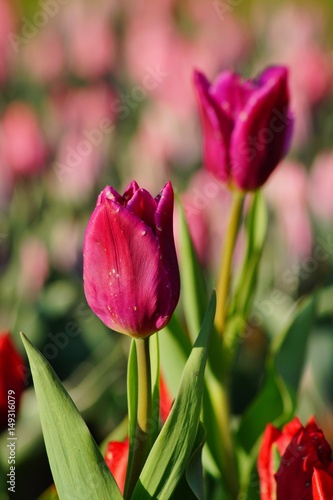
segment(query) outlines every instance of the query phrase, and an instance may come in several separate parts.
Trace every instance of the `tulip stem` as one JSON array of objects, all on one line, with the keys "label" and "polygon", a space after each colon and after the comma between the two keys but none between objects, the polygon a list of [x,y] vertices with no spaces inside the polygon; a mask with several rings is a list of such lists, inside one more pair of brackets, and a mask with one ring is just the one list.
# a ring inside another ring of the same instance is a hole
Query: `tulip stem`
[{"label": "tulip stem", "polygon": [[150,360],[149,337],[135,339],[138,369],[138,396],[137,421],[133,452],[133,456],[129,480],[128,489],[126,497],[130,498],[133,492],[139,477],[150,451],[150,434],[153,426],[151,424],[152,400],[151,367]]},{"label": "tulip stem", "polygon": [[223,248],[222,257],[217,285],[217,304],[215,322],[218,331],[222,338],[222,336],[224,331],[227,311],[227,304],[229,293],[232,260],[242,213],[243,202],[245,194],[235,189],[233,193],[232,203],[228,228]]}]

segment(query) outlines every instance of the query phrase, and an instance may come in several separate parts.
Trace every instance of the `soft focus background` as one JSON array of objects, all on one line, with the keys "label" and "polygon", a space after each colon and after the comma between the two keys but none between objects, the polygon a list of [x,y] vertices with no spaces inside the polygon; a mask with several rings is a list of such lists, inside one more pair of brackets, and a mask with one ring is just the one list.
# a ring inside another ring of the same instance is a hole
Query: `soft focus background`
[{"label": "soft focus background", "polygon": [[[258,390],[267,344],[288,321],[298,298],[312,291],[322,289],[318,295],[319,313],[312,335],[298,414],[305,420],[314,412],[328,439],[333,445],[333,33],[333,2],[272,2],[240,0],[139,0],[52,0],[26,1],[0,0],[0,330],[11,330],[18,349],[23,353],[18,333],[22,330],[43,353],[65,384],[99,443],[121,423],[126,413],[126,360],[130,340],[108,330],[87,307],[82,288],[82,245],[84,230],[101,188],[110,183],[121,191],[133,179],[156,195],[169,177],[182,197],[191,232],[208,281],[214,284],[229,204],[229,193],[202,170],[200,129],[192,82],[192,68],[202,69],[211,80],[223,69],[232,68],[251,78],[269,64],[289,65],[292,106],[296,119],[291,153],[271,177],[265,189],[270,215],[269,233],[261,270],[261,280],[252,315],[256,319],[253,334],[240,346],[233,381],[234,414],[241,414]],[[17,463],[15,499],[36,500],[51,483],[30,374],[26,369],[26,388],[17,422]],[[0,436],[0,460],[6,465],[7,453]],[[174,228],[177,240],[177,213]]]}]

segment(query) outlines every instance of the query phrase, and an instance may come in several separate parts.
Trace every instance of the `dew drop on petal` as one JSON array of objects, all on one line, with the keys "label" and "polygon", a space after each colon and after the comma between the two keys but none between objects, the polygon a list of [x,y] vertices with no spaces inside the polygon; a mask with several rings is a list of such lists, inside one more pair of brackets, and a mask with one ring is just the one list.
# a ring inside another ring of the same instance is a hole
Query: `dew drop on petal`
[{"label": "dew drop on petal", "polygon": [[110,190],[109,189],[106,193],[105,197],[106,195],[106,199],[107,198],[111,200],[113,200],[115,198],[113,194],[112,194]]},{"label": "dew drop on petal", "polygon": [[143,230],[142,232],[141,230],[141,235],[144,236],[147,234],[147,231]]}]

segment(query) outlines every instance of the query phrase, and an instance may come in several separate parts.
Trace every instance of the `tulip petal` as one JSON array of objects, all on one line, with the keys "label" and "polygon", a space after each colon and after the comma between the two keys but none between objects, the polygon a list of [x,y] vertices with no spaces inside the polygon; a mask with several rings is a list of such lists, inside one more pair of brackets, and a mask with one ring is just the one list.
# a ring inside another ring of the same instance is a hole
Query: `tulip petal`
[{"label": "tulip petal", "polygon": [[249,80],[245,82],[242,82],[240,76],[236,73],[228,71],[222,73],[210,87],[210,93],[219,109],[230,119],[230,126],[233,127],[238,115],[244,107],[247,101],[249,96],[253,91],[253,81]]},{"label": "tulip petal", "polygon": [[291,115],[288,110],[289,94],[287,83],[287,69],[283,67],[273,67],[267,69],[258,79],[257,87],[253,91],[242,111],[238,116],[231,138],[230,148],[231,176],[240,189],[249,190],[258,188],[263,184],[287,150],[289,145],[293,121]]},{"label": "tulip petal", "polygon": [[127,205],[127,209],[131,210],[135,214],[152,229],[155,235],[155,228],[154,215],[157,205],[155,200],[147,190],[141,188],[136,190],[132,197],[128,201]]},{"label": "tulip petal", "polygon": [[312,488],[313,500],[332,500],[333,496],[333,477],[326,472],[322,470],[315,468],[313,473],[312,480]]},{"label": "tulip petal", "polygon": [[[211,85],[204,75],[198,71],[194,71],[194,82],[197,93],[200,110],[204,139],[204,159],[205,167],[223,182],[227,182],[229,178],[228,172],[229,166],[229,160],[228,156],[229,144],[233,124],[229,112],[229,93],[227,93],[225,102],[228,113],[225,112],[222,107],[217,104],[215,100],[215,96],[211,96]],[[221,100],[222,89],[222,81],[214,92],[218,92],[218,96]]]},{"label": "tulip petal", "polygon": [[155,332],[167,323],[173,310],[170,306],[172,299],[172,294],[168,274],[162,262],[159,240],[154,236],[152,229],[148,226],[133,213],[112,199],[106,199],[104,203],[99,204],[94,211],[87,228],[84,245],[84,287],[88,304],[95,313],[108,327],[125,334],[144,337]]},{"label": "tulip petal", "polygon": [[157,205],[155,216],[156,236],[159,242],[164,267],[166,270],[169,277],[172,295],[172,302],[174,308],[178,302],[180,293],[180,281],[177,257],[175,249],[173,231],[173,217],[174,195],[170,180],[163,188],[160,194],[156,197]]},{"label": "tulip petal", "polygon": [[268,424],[264,432],[258,458],[258,472],[260,480],[260,496],[261,500],[272,500],[274,497],[274,493],[276,490],[276,483],[274,475],[273,453],[272,446],[281,435],[281,431],[276,428],[272,425]]},{"label": "tulip petal", "polygon": [[[8,424],[8,395],[13,395],[14,399],[15,399],[16,411],[18,411],[19,406],[22,393],[25,387],[25,382],[24,378],[25,372],[25,365],[22,357],[16,348],[9,332],[2,332],[0,335],[0,433]],[[13,391],[13,393],[8,393],[9,389]]]},{"label": "tulip petal", "polygon": [[129,451],[129,439],[127,438],[123,441],[111,441],[108,445],[105,454],[105,460],[108,467],[117,483],[120,490],[123,494],[124,490],[126,477]]}]

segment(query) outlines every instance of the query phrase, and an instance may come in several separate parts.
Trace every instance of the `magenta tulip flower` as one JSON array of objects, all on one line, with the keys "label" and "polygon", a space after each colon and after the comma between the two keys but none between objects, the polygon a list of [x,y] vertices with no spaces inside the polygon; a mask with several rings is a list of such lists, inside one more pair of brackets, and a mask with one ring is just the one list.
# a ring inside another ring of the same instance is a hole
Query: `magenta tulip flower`
[{"label": "magenta tulip flower", "polygon": [[96,206],[86,230],[84,245],[84,289],[88,304],[94,312],[109,328],[136,338],[144,338],[161,329],[168,323],[179,299],[180,287],[180,279],[173,234],[173,209],[174,199],[172,185],[168,182],[157,197],[153,198],[149,192],[141,188],[133,181],[127,188],[122,196],[113,188],[108,186],[99,195]]},{"label": "magenta tulip flower", "polygon": [[268,67],[257,79],[242,81],[238,74],[227,71],[220,74],[215,83],[211,84],[203,74],[198,71],[194,72],[194,83],[196,88],[200,110],[204,139],[204,163],[206,168],[220,180],[245,191],[257,189],[263,184],[286,153],[289,147],[291,136],[293,120],[289,107],[288,72],[285,67]]}]

